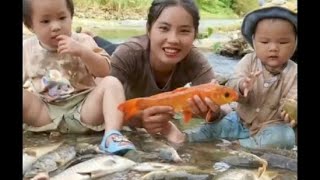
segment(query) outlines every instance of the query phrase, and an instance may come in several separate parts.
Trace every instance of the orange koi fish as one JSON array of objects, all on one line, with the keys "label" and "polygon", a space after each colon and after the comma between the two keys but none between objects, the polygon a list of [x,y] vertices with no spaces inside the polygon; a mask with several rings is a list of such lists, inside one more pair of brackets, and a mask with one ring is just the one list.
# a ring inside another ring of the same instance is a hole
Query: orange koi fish
[{"label": "orange koi fish", "polygon": [[[128,100],[118,106],[118,109],[124,113],[124,120],[129,121],[133,116],[137,115],[140,111],[153,106],[172,106],[175,112],[182,112],[184,116],[184,122],[188,123],[192,117],[191,109],[187,101],[188,99],[194,97],[192,96],[198,95],[202,100],[206,97],[218,105],[222,105],[234,101],[238,101],[238,95],[236,91],[231,88],[224,86],[216,84],[210,83],[189,87],[184,87],[178,88],[172,91],[161,93],[148,97],[136,98]],[[206,116],[206,120],[208,123],[211,117],[211,112],[209,111]]]}]

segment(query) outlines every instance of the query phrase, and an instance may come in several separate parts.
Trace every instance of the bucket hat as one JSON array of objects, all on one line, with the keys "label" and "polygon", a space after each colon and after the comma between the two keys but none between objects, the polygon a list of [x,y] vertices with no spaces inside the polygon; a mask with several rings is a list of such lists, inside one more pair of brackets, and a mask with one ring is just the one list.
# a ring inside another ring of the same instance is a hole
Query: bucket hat
[{"label": "bucket hat", "polygon": [[294,12],[286,8],[277,6],[271,6],[269,7],[264,7],[253,11],[249,13],[244,17],[241,28],[241,32],[247,42],[253,47],[252,36],[255,32],[256,26],[258,22],[264,19],[269,18],[278,18],[286,20],[290,22],[294,25],[296,33],[297,33],[297,14]]}]

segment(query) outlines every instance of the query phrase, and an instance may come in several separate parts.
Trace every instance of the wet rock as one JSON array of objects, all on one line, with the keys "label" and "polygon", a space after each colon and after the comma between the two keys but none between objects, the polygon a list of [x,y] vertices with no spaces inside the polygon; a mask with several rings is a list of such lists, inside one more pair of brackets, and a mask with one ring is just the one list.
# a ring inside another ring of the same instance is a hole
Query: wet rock
[{"label": "wet rock", "polygon": [[253,48],[247,43],[241,34],[240,29],[239,31],[235,31],[233,32],[229,35],[231,40],[223,43],[222,42],[220,46],[218,49],[218,54],[225,56],[237,58],[241,58],[248,53],[249,53],[253,52]]}]

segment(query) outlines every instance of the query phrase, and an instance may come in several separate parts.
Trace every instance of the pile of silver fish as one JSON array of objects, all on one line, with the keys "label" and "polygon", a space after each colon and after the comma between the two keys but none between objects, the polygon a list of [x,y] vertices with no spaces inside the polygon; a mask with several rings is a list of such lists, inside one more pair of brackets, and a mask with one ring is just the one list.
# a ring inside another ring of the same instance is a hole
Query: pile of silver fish
[{"label": "pile of silver fish", "polygon": [[[202,180],[234,180],[232,179],[243,180],[297,179],[297,157],[284,151],[280,150],[275,151],[263,149],[236,149],[225,147],[220,147],[213,143],[187,143],[182,146],[176,147],[171,145],[159,136],[152,136],[142,129],[128,130],[122,132],[135,144],[137,150],[131,150],[123,156],[112,155],[103,153],[99,150],[98,145],[102,138],[101,134],[83,137],[79,135],[72,137],[56,137],[55,141],[47,144],[40,138],[48,138],[48,136],[33,136],[41,139],[39,144],[30,145],[30,140],[23,150],[23,175],[24,179],[30,179],[44,172],[49,179],[58,180],[70,179],[74,180],[91,179],[106,179],[117,180],[121,179],[136,180],[175,179]],[[216,169],[219,165],[225,168]]]}]

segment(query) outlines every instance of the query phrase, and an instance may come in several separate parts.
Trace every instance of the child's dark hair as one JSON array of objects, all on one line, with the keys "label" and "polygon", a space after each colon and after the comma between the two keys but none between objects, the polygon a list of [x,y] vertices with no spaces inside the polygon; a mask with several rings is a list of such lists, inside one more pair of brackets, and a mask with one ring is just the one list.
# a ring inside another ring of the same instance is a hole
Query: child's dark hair
[{"label": "child's dark hair", "polygon": [[195,0],[154,0],[152,3],[150,8],[149,9],[147,23],[147,29],[149,32],[153,24],[158,18],[162,12],[166,7],[175,6],[179,5],[183,7],[186,11],[190,13],[190,14],[193,18],[193,24],[195,28],[195,36],[198,32],[198,29],[200,17],[198,8],[194,1]]},{"label": "child's dark hair", "polygon": [[[33,0],[23,0],[23,22],[27,28],[31,28],[32,22],[32,18],[31,20],[32,14],[32,8],[31,1]],[[73,0],[65,0],[66,2],[67,7],[70,12],[71,16],[72,18],[74,14],[74,5]]]}]

